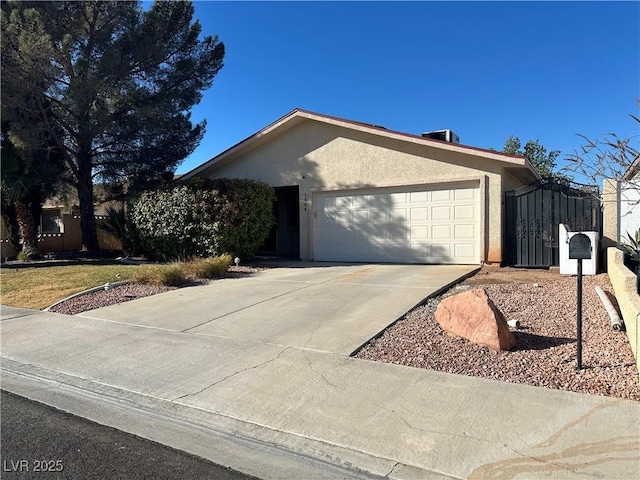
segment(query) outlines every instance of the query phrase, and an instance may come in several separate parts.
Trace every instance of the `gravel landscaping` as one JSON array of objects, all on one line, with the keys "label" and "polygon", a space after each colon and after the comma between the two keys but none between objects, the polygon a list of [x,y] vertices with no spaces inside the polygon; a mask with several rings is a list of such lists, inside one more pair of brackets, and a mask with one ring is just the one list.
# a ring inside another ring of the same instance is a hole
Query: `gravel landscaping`
[{"label": "gravel landscaping", "polygon": [[[498,283],[482,284],[482,272],[463,284],[413,310],[379,337],[366,345],[356,354],[356,358],[400,364],[414,367],[576,392],[630,399],[640,401],[640,392],[637,367],[625,333],[612,330],[608,315],[595,291],[598,285],[613,299],[612,288],[606,274],[583,277],[583,335],[582,370],[576,371],[576,277],[562,276],[546,271],[538,271],[535,276],[538,282]],[[462,338],[446,335],[433,316],[441,298],[471,288],[483,288],[508,320],[515,319],[522,323],[519,329],[511,328],[517,345],[510,351],[496,352],[476,345]]]},{"label": "gravel landscaping", "polygon": [[161,293],[175,289],[177,287],[171,287],[131,283],[114,286],[106,290],[102,290],[77,296],[64,301],[50,308],[49,311],[62,314],[73,315],[86,311],[133,300]]},{"label": "gravel landscaping", "polygon": [[[109,287],[107,290],[101,290],[94,292],[83,294],[64,301],[50,308],[49,311],[62,314],[73,315],[86,311],[111,305],[125,302],[157,294],[176,289],[175,287],[131,283]],[[231,266],[225,275],[225,278],[235,278],[255,274],[263,269],[259,268],[246,266]]]}]

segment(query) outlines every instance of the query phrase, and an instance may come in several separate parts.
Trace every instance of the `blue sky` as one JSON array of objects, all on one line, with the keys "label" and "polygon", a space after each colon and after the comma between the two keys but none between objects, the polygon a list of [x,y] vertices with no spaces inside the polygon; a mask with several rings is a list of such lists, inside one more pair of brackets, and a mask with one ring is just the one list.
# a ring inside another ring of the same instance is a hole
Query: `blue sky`
[{"label": "blue sky", "polygon": [[193,120],[207,119],[207,132],[200,146],[177,168],[177,173],[187,172],[297,107],[324,114],[381,125],[393,130],[417,134],[425,131],[450,128],[461,137],[461,143],[479,147],[501,149],[509,135],[518,135],[523,142],[537,138],[549,150],[561,150],[563,155],[574,152],[583,142],[576,133],[598,138],[610,131],[623,135],[638,135],[638,127],[627,114],[639,114],[634,100],[640,96],[640,2],[231,2],[195,1],[196,14],[206,35],[217,34],[226,47],[225,65],[199,105],[193,108]]}]

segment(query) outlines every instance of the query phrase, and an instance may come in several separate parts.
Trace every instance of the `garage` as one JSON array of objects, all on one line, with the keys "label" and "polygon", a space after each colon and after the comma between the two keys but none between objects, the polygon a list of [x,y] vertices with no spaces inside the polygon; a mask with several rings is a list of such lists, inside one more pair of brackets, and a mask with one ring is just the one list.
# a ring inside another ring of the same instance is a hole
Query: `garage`
[{"label": "garage", "polygon": [[321,261],[386,262],[415,263],[480,264],[481,213],[479,181],[458,183],[319,192],[314,193],[314,260]]}]

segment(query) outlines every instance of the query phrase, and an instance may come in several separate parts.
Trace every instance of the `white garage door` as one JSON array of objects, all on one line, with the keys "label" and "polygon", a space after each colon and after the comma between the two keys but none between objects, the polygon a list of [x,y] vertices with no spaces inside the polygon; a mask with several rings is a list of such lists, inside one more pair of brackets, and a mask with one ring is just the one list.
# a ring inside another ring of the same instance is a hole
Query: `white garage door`
[{"label": "white garage door", "polygon": [[368,190],[325,192],[315,193],[314,200],[315,260],[323,261],[476,264],[480,263],[480,199],[478,183],[473,183],[395,188],[377,188]]}]

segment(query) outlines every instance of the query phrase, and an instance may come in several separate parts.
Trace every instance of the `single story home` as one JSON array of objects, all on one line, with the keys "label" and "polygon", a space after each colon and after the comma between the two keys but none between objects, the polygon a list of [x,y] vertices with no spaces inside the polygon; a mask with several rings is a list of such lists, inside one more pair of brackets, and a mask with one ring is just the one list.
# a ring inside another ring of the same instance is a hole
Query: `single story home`
[{"label": "single story home", "polygon": [[[82,238],[79,207],[75,205],[68,206],[53,198],[46,200],[43,206],[38,226],[37,248],[40,254],[45,255],[55,253],[82,250]],[[0,218],[0,260],[16,258],[17,252],[10,242],[8,229],[3,220]],[[122,246],[120,241],[101,229],[98,229],[98,239],[100,248],[104,250],[120,250]],[[113,201],[94,205],[94,212],[98,221],[106,217],[105,208],[110,205],[118,206]]]},{"label": "single story home", "polygon": [[320,261],[464,264],[501,263],[503,259],[504,192],[524,186],[541,177],[524,157],[459,144],[456,134],[448,130],[415,135],[394,131],[379,126],[296,109],[184,175],[182,180],[197,176],[212,178],[246,178],[264,181],[275,188],[277,224],[264,249],[275,254]]}]

